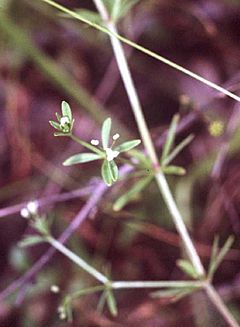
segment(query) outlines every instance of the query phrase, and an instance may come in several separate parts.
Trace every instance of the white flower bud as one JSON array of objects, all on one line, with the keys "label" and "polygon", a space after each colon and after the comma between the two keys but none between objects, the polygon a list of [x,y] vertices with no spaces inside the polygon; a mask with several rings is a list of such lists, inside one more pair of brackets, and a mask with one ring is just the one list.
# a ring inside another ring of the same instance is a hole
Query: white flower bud
[{"label": "white flower bud", "polygon": [[117,132],[114,136],[113,134],[113,137],[112,137],[115,142],[120,136]]},{"label": "white flower bud", "polygon": [[29,218],[30,216],[30,214],[27,208],[22,208],[20,212],[20,215],[24,218]]},{"label": "white flower bud", "polygon": [[36,215],[38,210],[38,208],[39,206],[37,201],[30,201],[27,205],[27,207],[26,207],[29,213],[29,214],[34,215]]},{"label": "white flower bud", "polygon": [[60,289],[59,286],[55,285],[52,285],[50,289],[51,291],[51,292],[55,293],[59,293]]},{"label": "white flower bud", "polygon": [[91,144],[95,146],[99,145],[99,140],[93,139],[90,141]]}]

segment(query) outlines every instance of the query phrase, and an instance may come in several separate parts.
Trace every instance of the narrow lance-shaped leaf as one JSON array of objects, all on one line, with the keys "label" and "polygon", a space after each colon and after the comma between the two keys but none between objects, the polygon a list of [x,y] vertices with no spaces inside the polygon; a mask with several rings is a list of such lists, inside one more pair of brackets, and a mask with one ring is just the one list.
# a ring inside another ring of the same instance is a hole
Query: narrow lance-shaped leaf
[{"label": "narrow lance-shaped leaf", "polygon": [[72,122],[72,114],[71,109],[69,105],[66,101],[62,101],[61,107],[62,111],[62,115],[68,117],[70,122]]},{"label": "narrow lance-shaped leaf", "polygon": [[153,176],[148,176],[139,180],[128,192],[124,193],[121,197],[116,200],[113,206],[113,210],[115,211],[119,211],[129,202],[149,184],[153,178]]},{"label": "narrow lance-shaped leaf", "polygon": [[185,175],[186,171],[183,167],[171,165],[171,166],[164,167],[163,165],[162,169],[163,173],[171,175],[181,175],[179,176]]},{"label": "narrow lance-shaped leaf", "polygon": [[105,150],[107,148],[109,144],[109,140],[111,129],[111,118],[107,118],[103,123],[101,133],[102,141],[102,145]]},{"label": "narrow lance-shaped leaf", "polygon": [[44,240],[41,236],[35,235],[31,236],[27,236],[17,244],[21,247],[26,247],[31,246],[44,242]]},{"label": "narrow lance-shaped leaf", "polygon": [[187,137],[177,145],[169,155],[163,160],[162,164],[166,166],[184,149],[194,138],[194,136],[195,135],[191,134]]},{"label": "narrow lance-shaped leaf", "polygon": [[115,148],[113,149],[119,152],[125,152],[130,150],[137,146],[141,143],[141,140],[137,139],[135,140],[133,140],[125,142],[121,144]]},{"label": "narrow lance-shaped leaf", "polygon": [[110,313],[114,316],[116,316],[118,312],[116,302],[112,291],[111,290],[107,290],[106,293],[107,296],[106,299]]},{"label": "narrow lance-shaped leaf", "polygon": [[187,288],[178,288],[174,289],[160,290],[153,292],[150,294],[152,298],[171,298],[175,301],[179,300],[181,298],[194,292],[198,288],[189,287],[185,287]]},{"label": "narrow lance-shaped leaf", "polygon": [[189,261],[185,260],[178,260],[177,263],[178,267],[182,270],[188,275],[193,278],[196,279],[199,277],[198,274],[193,266]]},{"label": "narrow lance-shaped leaf", "polygon": [[81,163],[84,163],[93,161],[98,160],[102,158],[100,155],[93,153],[80,153],[72,156],[63,162],[64,167],[65,166],[69,166]]},{"label": "narrow lance-shaped leaf", "polygon": [[118,177],[118,168],[114,160],[110,160],[112,161],[108,161],[109,169],[110,170],[112,179],[114,182],[117,181]]},{"label": "narrow lance-shaped leaf", "polygon": [[173,145],[175,138],[175,137],[177,126],[179,119],[179,115],[174,115],[174,116],[171,122],[168,132],[166,140],[164,145],[162,154],[161,163],[163,162],[163,161],[168,155]]},{"label": "narrow lance-shaped leaf", "polygon": [[57,130],[61,130],[60,124],[54,121],[50,120],[49,122],[51,126],[55,128]]},{"label": "narrow lance-shaped leaf", "polygon": [[107,184],[105,185],[111,186],[113,182],[112,178],[112,174],[109,168],[109,165],[107,160],[104,160],[102,165],[101,170],[102,177],[104,181]]},{"label": "narrow lance-shaped leaf", "polygon": [[[211,261],[212,261],[210,267],[209,272],[209,276],[212,277],[215,272],[218,268],[223,259],[231,247],[234,241],[234,237],[232,236],[230,236],[226,241],[222,248],[219,252],[219,253],[214,256],[216,257],[213,257]],[[215,254],[217,251],[218,250],[214,250]]]},{"label": "narrow lance-shaped leaf", "polygon": [[[99,14],[96,12],[90,10],[84,9],[76,9],[75,12],[84,18],[85,18],[90,21],[94,23],[100,24],[101,22],[102,24],[102,20]],[[69,18],[69,15],[64,15],[64,16]]]}]

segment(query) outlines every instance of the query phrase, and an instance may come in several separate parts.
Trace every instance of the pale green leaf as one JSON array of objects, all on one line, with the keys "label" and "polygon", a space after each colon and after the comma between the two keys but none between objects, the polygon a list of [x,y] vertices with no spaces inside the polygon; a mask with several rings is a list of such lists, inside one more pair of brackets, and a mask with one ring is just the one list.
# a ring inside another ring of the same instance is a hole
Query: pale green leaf
[{"label": "pale green leaf", "polygon": [[69,105],[66,101],[62,101],[61,107],[62,111],[62,116],[64,116],[68,117],[70,122],[72,122],[72,114],[71,109]]},{"label": "pale green leaf", "polygon": [[103,122],[101,131],[102,141],[102,145],[104,149],[108,147],[109,143],[109,139],[111,130],[111,118],[108,118]]},{"label": "pale green leaf", "polygon": [[196,288],[191,287],[188,287],[184,288],[176,288],[172,289],[160,290],[153,292],[150,294],[152,298],[174,298],[175,300],[179,300],[179,299],[196,291]]},{"label": "pale green leaf", "polygon": [[109,289],[107,290],[106,291],[106,299],[109,310],[112,315],[113,316],[117,316],[118,311],[117,308],[116,301],[114,297],[113,292]]},{"label": "pale green leaf", "polygon": [[60,123],[61,119],[61,118],[60,114],[56,112],[55,114],[59,123]]},{"label": "pale green leaf", "polygon": [[186,170],[183,167],[171,165],[171,166],[164,167],[163,165],[162,170],[164,174],[173,175],[179,175],[181,176],[186,174]]},{"label": "pale green leaf", "polygon": [[233,236],[229,236],[222,248],[218,253],[217,249],[218,245],[218,240],[215,240],[213,248],[213,250],[210,265],[209,271],[209,275],[212,279],[212,277],[216,271],[227,253],[231,247],[234,241],[234,237]]},{"label": "pale green leaf", "polygon": [[141,140],[137,139],[135,140],[133,140],[125,142],[121,144],[115,148],[113,149],[116,151],[121,152],[125,152],[130,150],[137,146],[141,143]]},{"label": "pale green leaf", "polygon": [[194,138],[194,136],[195,135],[191,134],[190,135],[180,142],[167,157],[163,160],[162,164],[166,166],[184,149]]},{"label": "pale green leaf", "polygon": [[114,182],[117,181],[118,177],[118,168],[114,160],[110,160],[112,161],[108,161],[109,169],[110,170],[112,179]]},{"label": "pale green leaf", "polygon": [[97,154],[93,153],[80,153],[72,156],[63,162],[64,167],[65,166],[69,166],[81,163],[84,163],[93,161],[101,159],[101,156]]},{"label": "pale green leaf", "polygon": [[17,244],[21,247],[26,247],[31,246],[44,242],[44,240],[41,236],[35,235],[31,236],[27,236]]},{"label": "pale green leaf", "polygon": [[193,278],[196,279],[199,277],[198,274],[193,266],[190,261],[179,259],[181,260],[177,260],[177,264],[180,269],[188,275]]},{"label": "pale green leaf", "polygon": [[147,186],[151,181],[153,178],[153,176],[148,176],[141,179],[137,182],[134,185],[129,191],[125,193],[120,197],[116,200],[113,206],[113,210],[115,211],[119,211],[128,203],[138,194],[147,187]]},{"label": "pale green leaf", "polygon": [[58,130],[61,130],[60,124],[54,121],[50,120],[49,122],[51,126]]},{"label": "pale green leaf", "polygon": [[166,140],[164,145],[163,148],[162,154],[161,163],[163,163],[163,161],[168,155],[173,145],[175,138],[175,137],[177,126],[179,119],[179,115],[174,115],[169,128]]},{"label": "pale green leaf", "polygon": [[111,186],[113,182],[112,178],[112,174],[109,168],[109,165],[107,160],[104,160],[102,166],[101,171],[102,177],[106,185]]},{"label": "pale green leaf", "polygon": [[103,21],[102,20],[100,16],[97,12],[94,12],[90,10],[84,9],[77,9],[74,11],[82,17],[92,22],[93,23],[99,24]]}]

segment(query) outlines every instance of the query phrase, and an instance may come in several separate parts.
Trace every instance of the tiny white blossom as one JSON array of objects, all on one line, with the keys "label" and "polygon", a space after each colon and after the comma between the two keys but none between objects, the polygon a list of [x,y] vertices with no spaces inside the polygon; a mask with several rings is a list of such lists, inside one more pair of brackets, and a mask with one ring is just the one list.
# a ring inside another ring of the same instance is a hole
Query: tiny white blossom
[{"label": "tiny white blossom", "polygon": [[111,161],[118,156],[120,152],[112,150],[111,148],[107,148],[105,149],[107,160],[107,161]]},{"label": "tiny white blossom", "polygon": [[112,139],[115,141],[121,136],[117,133],[113,135]]},{"label": "tiny white blossom", "polygon": [[55,285],[52,285],[50,289],[51,291],[51,292],[55,293],[59,293],[60,289],[59,286]]},{"label": "tiny white blossom", "polygon": [[39,206],[37,201],[30,201],[27,205],[27,207],[26,207],[29,213],[29,214],[33,215],[37,214],[38,209],[38,205]]},{"label": "tiny white blossom", "polygon": [[90,142],[91,144],[96,146],[99,145],[99,140],[95,139],[92,139]]},{"label": "tiny white blossom", "polygon": [[30,214],[27,208],[22,208],[20,212],[20,215],[24,218],[29,218],[30,216]]},{"label": "tiny white blossom", "polygon": [[60,125],[64,127],[66,124],[70,124],[70,120],[69,119],[67,116],[62,116],[64,117],[61,117],[60,121]]}]

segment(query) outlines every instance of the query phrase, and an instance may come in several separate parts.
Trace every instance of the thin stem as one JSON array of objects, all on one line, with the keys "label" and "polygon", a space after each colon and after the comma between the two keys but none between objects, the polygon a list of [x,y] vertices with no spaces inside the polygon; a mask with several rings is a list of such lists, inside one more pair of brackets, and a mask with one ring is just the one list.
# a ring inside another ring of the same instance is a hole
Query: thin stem
[{"label": "thin stem", "polygon": [[201,288],[203,283],[200,281],[116,281],[111,283],[111,285],[113,289],[123,289],[144,288],[181,288],[192,287]]},{"label": "thin stem", "polygon": [[179,71],[193,78],[227,96],[239,102],[240,102],[240,97],[233,93],[216,84],[189,70],[181,66],[162,56],[148,49],[147,49],[140,45],[108,29],[89,20],[77,13],[51,0],[39,0],[46,3],[52,6],[74,18],[82,22],[87,24],[100,31],[116,38],[122,42],[136,49],[141,52],[146,54],[149,56],[154,58]]},{"label": "thin stem", "polygon": [[53,246],[56,249],[63,254],[80,267],[102,283],[104,284],[109,283],[109,282],[108,278],[91,266],[86,262],[74,253],[67,248],[61,243],[55,239],[50,236],[51,237],[46,237],[47,242]]},{"label": "thin stem", "polygon": [[[125,56],[122,46],[118,38],[112,35],[117,34],[117,30],[113,22],[108,18],[105,23],[111,33],[110,37],[113,49],[118,65],[120,72],[135,118],[146,150],[152,163],[152,164],[156,171],[155,178],[161,192],[168,208],[172,216],[174,222],[179,233],[180,234],[190,259],[195,269],[199,276],[204,276],[205,272],[199,257],[187,230],[182,217],[176,205],[164,175],[160,169],[156,152],[147,126],[133,80]],[[106,18],[106,12],[102,9],[104,6],[101,0],[93,0],[103,19]]]},{"label": "thin stem", "polygon": [[222,315],[227,323],[232,327],[239,327],[239,325],[238,323],[233,316],[229,311],[219,295],[215,289],[210,283],[206,283],[204,288],[207,294],[217,309]]},{"label": "thin stem", "polygon": [[94,146],[93,146],[90,144],[82,140],[76,136],[72,134],[67,135],[74,141],[79,144],[90,150],[103,157],[104,157],[104,152],[100,150]]}]

